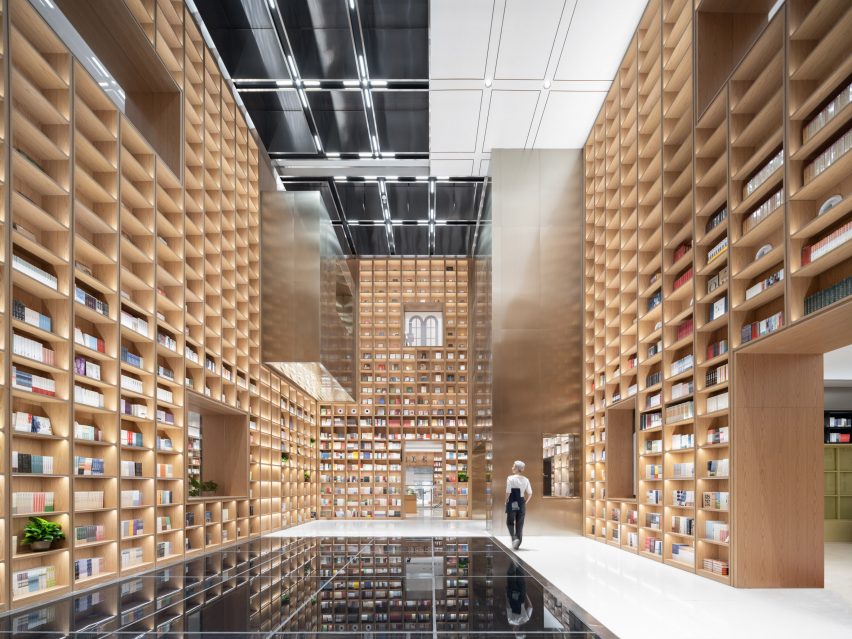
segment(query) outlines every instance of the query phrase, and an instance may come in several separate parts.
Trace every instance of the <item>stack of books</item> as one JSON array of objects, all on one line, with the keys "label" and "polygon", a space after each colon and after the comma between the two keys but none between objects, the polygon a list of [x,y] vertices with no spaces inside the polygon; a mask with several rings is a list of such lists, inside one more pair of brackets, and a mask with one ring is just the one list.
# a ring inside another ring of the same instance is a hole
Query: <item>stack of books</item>
[{"label": "stack of books", "polygon": [[709,460],[707,463],[707,477],[729,477],[729,459],[725,458],[724,459],[714,460]]},{"label": "stack of books", "polygon": [[679,382],[673,385],[671,391],[671,400],[675,400],[692,394],[693,390],[693,380],[688,380],[683,382]]},{"label": "stack of books", "polygon": [[121,499],[120,504],[122,508],[127,508],[142,507],[142,491],[138,490],[121,490]]},{"label": "stack of books", "polygon": [[[174,554],[174,547],[172,542],[166,541],[162,541],[157,543],[157,558],[163,558]],[[225,541],[224,537],[222,541]]]},{"label": "stack of books", "polygon": [[690,267],[675,279],[673,286],[673,290],[678,290],[682,286],[691,281],[693,277],[693,269]]},{"label": "stack of books", "polygon": [[144,368],[144,361],[142,357],[128,350],[128,348],[122,345],[121,350],[121,360],[126,363],[137,368]]},{"label": "stack of books", "polygon": [[157,336],[157,342],[165,347],[170,350],[177,352],[177,342],[172,336],[158,331]]},{"label": "stack of books", "polygon": [[726,265],[713,276],[707,280],[706,291],[707,294],[711,293],[718,288],[725,285],[728,281],[729,273],[729,266]]},{"label": "stack of books", "polygon": [[157,387],[157,398],[158,400],[170,403],[174,403],[173,394],[171,390],[158,386]]},{"label": "stack of books", "polygon": [[690,564],[694,564],[695,560],[695,554],[694,547],[686,544],[674,543],[671,545],[672,559],[681,563]]},{"label": "stack of books", "polygon": [[75,286],[75,292],[74,297],[75,301],[91,309],[104,316],[109,316],[109,307],[108,303],[100,299],[79,286]]},{"label": "stack of books", "polygon": [[56,395],[56,383],[53,379],[19,369],[13,365],[12,372],[13,388],[33,393],[52,397]]},{"label": "stack of books", "polygon": [[79,375],[96,380],[101,380],[101,366],[81,356],[75,356],[75,372]]},{"label": "stack of books", "polygon": [[36,455],[13,451],[12,456],[12,471],[16,473],[35,474],[53,474],[54,470],[54,459],[52,456]]},{"label": "stack of books", "polygon": [[754,192],[778,169],[783,166],[784,160],[783,147],[753,175],[743,187],[743,200]]},{"label": "stack of books", "polygon": [[703,492],[703,508],[707,509],[722,510],[729,510],[729,492]]},{"label": "stack of books", "polygon": [[157,478],[174,478],[174,468],[172,464],[157,463]]},{"label": "stack of books", "polygon": [[122,477],[143,477],[143,466],[142,462],[137,462],[130,460],[121,460],[120,464]]},{"label": "stack of books", "polygon": [[805,298],[805,314],[807,315],[817,311],[838,301],[852,295],[852,277],[847,277],[836,284],[816,292],[810,295]]},{"label": "stack of books", "polygon": [[741,339],[743,343],[746,343],[775,331],[783,326],[783,311],[780,311],[762,320],[757,321],[744,325],[741,330]]},{"label": "stack of books", "polygon": [[53,492],[17,492],[12,494],[12,514],[18,515],[23,514],[29,514],[55,511],[55,496]]},{"label": "stack of books", "polygon": [[842,88],[838,94],[815,115],[805,125],[802,130],[802,136],[803,142],[806,142],[815,135],[845,109],[852,99],[852,82],[850,84]]},{"label": "stack of books", "polygon": [[75,491],[74,498],[75,510],[79,511],[90,510],[99,510],[104,508],[104,491]]},{"label": "stack of books", "polygon": [[706,259],[707,264],[712,262],[721,256],[725,254],[728,248],[728,239],[727,234],[715,245],[707,252]]},{"label": "stack of books", "polygon": [[779,282],[783,281],[784,277],[784,268],[781,269],[751,286],[745,291],[745,299],[748,300],[754,297]]},{"label": "stack of books", "polygon": [[144,387],[141,380],[128,374],[121,373],[120,384],[122,389],[134,392],[141,394],[144,393]]},{"label": "stack of books", "polygon": [[172,530],[171,520],[170,516],[160,516],[156,518],[157,532],[166,532]]},{"label": "stack of books", "polygon": [[694,518],[681,516],[672,516],[671,531],[683,535],[693,535],[695,522]]},{"label": "stack of books", "polygon": [[48,332],[52,332],[52,321],[50,317],[28,307],[22,302],[18,300],[13,300],[12,313],[14,319],[20,321]]},{"label": "stack of books", "polygon": [[813,243],[802,247],[802,267],[814,261],[852,239],[852,219],[847,222],[827,235]]},{"label": "stack of books", "polygon": [[706,413],[712,413],[721,410],[727,409],[729,406],[729,391],[725,391],[714,395],[708,396],[706,400]]},{"label": "stack of books", "polygon": [[705,538],[709,540],[726,543],[729,543],[729,527],[728,523],[724,521],[709,520],[705,522]]},{"label": "stack of books", "polygon": [[729,565],[728,561],[709,558],[703,560],[703,566],[704,570],[720,575],[725,576],[729,575]]},{"label": "stack of books", "polygon": [[145,445],[142,441],[142,433],[138,433],[133,430],[126,430],[122,428],[121,431],[121,443],[127,446],[137,446],[141,448]]},{"label": "stack of books", "polygon": [[138,403],[134,403],[123,397],[120,400],[120,412],[123,414],[137,417],[143,419],[147,419],[147,408],[145,404]]},{"label": "stack of books", "polygon": [[58,290],[58,282],[57,277],[20,256],[14,253],[13,258],[13,269],[23,273],[29,277],[54,290]]},{"label": "stack of books", "polygon": [[77,344],[98,352],[105,353],[105,342],[100,337],[94,336],[84,332],[75,326],[74,333],[74,342]]},{"label": "stack of books", "polygon": [[807,184],[836,164],[852,147],[852,129],[848,129],[842,136],[837,139],[827,148],[818,155],[808,164],[804,167],[803,174],[805,184]]},{"label": "stack of books", "polygon": [[658,464],[646,464],[646,473],[645,480],[657,480],[662,479],[662,465]]},{"label": "stack of books", "polygon": [[694,463],[690,462],[683,462],[681,463],[675,463],[672,465],[673,473],[673,478],[694,478]]},{"label": "stack of books", "polygon": [[729,378],[729,365],[726,363],[711,369],[708,369],[705,374],[705,387],[709,387],[726,382]]},{"label": "stack of books", "polygon": [[727,443],[729,442],[729,426],[721,426],[719,427],[712,427],[707,430],[707,445],[713,445]]},{"label": "stack of books", "polygon": [[25,412],[19,412],[15,411],[12,416],[12,424],[15,431],[44,435],[53,435],[50,418],[35,415]]},{"label": "stack of books", "polygon": [[726,220],[728,216],[728,209],[726,205],[718,211],[709,218],[705,228],[705,233],[708,233],[715,228],[720,224]]},{"label": "stack of books", "polygon": [[157,490],[156,493],[156,505],[169,505],[173,503],[173,491],[169,490]]},{"label": "stack of books", "polygon": [[681,450],[694,448],[694,434],[690,433],[680,434],[674,432],[671,436],[671,450]]},{"label": "stack of books", "polygon": [[784,203],[784,191],[781,189],[770,196],[757,207],[743,220],[742,229],[742,234],[745,235],[761,221],[767,217]]},{"label": "stack of books", "polygon": [[144,521],[138,518],[137,519],[121,520],[121,534],[122,538],[132,537],[144,534]]},{"label": "stack of books", "polygon": [[105,564],[105,559],[98,557],[93,557],[91,558],[74,560],[74,577],[75,581],[85,578],[95,577],[101,574],[104,570]]},{"label": "stack of books", "polygon": [[163,423],[169,425],[175,425],[175,417],[171,412],[158,408],[156,411],[156,419],[159,423]]},{"label": "stack of books", "polygon": [[662,491],[656,489],[654,490],[648,490],[646,493],[646,498],[645,503],[651,505],[657,505],[662,503]]},{"label": "stack of books", "polygon": [[102,441],[102,431],[94,425],[90,425],[80,424],[75,422],[75,428],[74,435],[76,439],[88,441]]},{"label": "stack of books", "polygon": [[143,563],[143,549],[140,547],[133,547],[131,548],[121,549],[120,558],[121,569],[124,570]]},{"label": "stack of books", "polygon": [[105,538],[105,529],[104,525],[85,525],[75,527],[75,532],[74,536],[76,542],[85,543],[92,543],[104,540]]},{"label": "stack of books", "polygon": [[105,472],[105,462],[103,459],[77,456],[75,456],[74,461],[74,467],[73,472],[77,475],[103,475]]},{"label": "stack of books", "polygon": [[651,537],[646,537],[644,541],[644,551],[650,553],[658,555],[662,555],[663,545],[662,540]]},{"label": "stack of books", "polygon": [[695,495],[694,491],[680,490],[676,490],[673,494],[673,505],[683,507],[691,507],[695,505]]},{"label": "stack of books", "polygon": [[25,570],[14,572],[12,576],[12,586],[13,596],[18,597],[40,592],[56,586],[56,571],[55,567],[51,565],[35,567]]},{"label": "stack of books", "polygon": [[13,353],[51,366],[55,366],[55,352],[51,349],[46,347],[42,342],[17,334],[13,334]]},{"label": "stack of books", "polygon": [[126,327],[135,332],[148,337],[149,326],[147,320],[143,318],[134,315],[122,308],[120,312],[120,319],[121,325]]},{"label": "stack of books", "polygon": [[681,358],[672,362],[670,369],[670,375],[675,376],[693,368],[694,364],[694,358],[692,354],[688,354]]},{"label": "stack of books", "polygon": [[105,404],[105,398],[103,394],[96,390],[75,384],[74,389],[74,400],[76,403],[97,408],[104,408]]},{"label": "stack of books", "polygon": [[694,402],[692,400],[672,405],[666,407],[666,414],[665,419],[667,424],[692,418],[694,415]]}]

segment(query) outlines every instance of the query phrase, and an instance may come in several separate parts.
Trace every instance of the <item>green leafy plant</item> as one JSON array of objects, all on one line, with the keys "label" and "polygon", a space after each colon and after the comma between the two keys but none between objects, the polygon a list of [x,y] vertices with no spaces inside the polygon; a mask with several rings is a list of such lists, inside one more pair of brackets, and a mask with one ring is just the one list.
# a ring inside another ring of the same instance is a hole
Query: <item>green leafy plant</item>
[{"label": "green leafy plant", "polygon": [[305,471],[303,475],[304,481],[306,482],[310,482],[311,476],[310,472]]},{"label": "green leafy plant", "polygon": [[311,445],[315,444],[315,438],[311,437],[310,439],[310,443]]},{"label": "green leafy plant", "polygon": [[467,473],[463,471],[459,471],[457,475],[458,479],[458,482],[463,483],[467,483],[469,478]]},{"label": "green leafy plant", "polygon": [[21,545],[26,545],[40,542],[44,542],[49,546],[53,541],[65,540],[65,535],[60,524],[38,517],[30,517],[24,529]]},{"label": "green leafy plant", "polygon": [[287,452],[282,452],[281,457],[282,462],[288,462],[289,460],[289,453]]},{"label": "green leafy plant", "polygon": [[218,483],[211,481],[202,481],[199,479],[194,477],[189,480],[190,485],[189,492],[189,497],[198,497],[205,493],[214,493],[218,487]]},{"label": "green leafy plant", "polygon": [[281,596],[281,600],[280,600],[282,605],[288,605],[290,602],[291,598],[289,593],[286,593]]}]

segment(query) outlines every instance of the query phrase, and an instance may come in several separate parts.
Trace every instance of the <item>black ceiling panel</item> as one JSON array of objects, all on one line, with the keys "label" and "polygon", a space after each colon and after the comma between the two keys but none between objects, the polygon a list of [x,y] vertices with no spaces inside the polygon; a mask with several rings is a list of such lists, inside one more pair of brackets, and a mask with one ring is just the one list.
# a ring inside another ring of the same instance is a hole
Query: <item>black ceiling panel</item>
[{"label": "black ceiling panel", "polygon": [[429,211],[428,196],[428,184],[424,182],[413,183],[407,182],[387,182],[386,186],[388,197],[388,205],[391,219],[407,221],[414,220],[427,220]]},{"label": "black ceiling panel", "polygon": [[411,256],[420,255],[428,255],[429,251],[429,231],[427,226],[394,226],[393,230],[396,255],[407,255]]},{"label": "black ceiling panel", "polygon": [[352,235],[356,251],[360,255],[389,255],[389,249],[387,239],[387,235],[384,224],[374,226],[351,226],[350,231]]},{"label": "black ceiling panel", "polygon": [[337,182],[336,185],[345,214],[348,220],[361,220],[370,221],[383,220],[383,215],[378,184],[374,182]]},{"label": "black ceiling panel", "polygon": [[376,122],[381,148],[389,152],[414,152],[429,153],[429,99],[427,91],[372,91],[372,98],[375,108]]},{"label": "black ceiling panel", "polygon": [[331,188],[328,182],[318,181],[292,182],[288,181],[284,185],[287,191],[318,191],[331,220],[336,221],[340,220],[340,216],[331,191]]},{"label": "black ceiling panel", "polygon": [[359,5],[363,29],[365,50],[371,78],[394,79],[428,79],[428,0],[362,0]]},{"label": "black ceiling panel", "polygon": [[249,114],[255,125],[262,142],[270,153],[315,153],[314,141],[303,112],[299,111],[259,111],[250,109]]},{"label": "black ceiling panel", "polygon": [[310,91],[306,93],[323,147],[327,151],[350,153],[369,152],[371,148],[369,133],[365,116],[361,91],[329,90],[330,91]]},{"label": "black ceiling panel", "polygon": [[435,230],[435,255],[464,255],[468,254],[471,235],[473,231],[473,227],[465,225],[456,225],[452,226],[437,226]]},{"label": "black ceiling panel", "polygon": [[208,30],[232,28],[241,29],[264,29],[273,27],[266,4],[266,0],[195,0],[195,3]]},{"label": "black ceiling panel", "polygon": [[272,29],[228,29],[211,31],[211,35],[231,77],[237,79],[247,78],[252,79],[270,78],[279,79],[290,79],[291,77],[279,48],[277,37]]},{"label": "black ceiling panel", "polygon": [[460,221],[458,220],[475,221],[478,209],[478,200],[481,190],[481,182],[458,182],[442,183],[438,182],[436,190],[436,220]]}]

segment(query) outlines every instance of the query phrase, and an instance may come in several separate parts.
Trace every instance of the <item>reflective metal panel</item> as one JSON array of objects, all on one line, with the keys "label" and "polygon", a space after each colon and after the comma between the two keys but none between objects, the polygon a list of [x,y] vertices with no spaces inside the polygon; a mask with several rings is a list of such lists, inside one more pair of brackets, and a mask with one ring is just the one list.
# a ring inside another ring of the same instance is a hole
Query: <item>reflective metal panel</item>
[{"label": "reflective metal panel", "polygon": [[393,229],[396,253],[398,255],[420,256],[424,255],[428,255],[429,250],[428,241],[428,227],[406,226],[395,226]]},{"label": "reflective metal panel", "polygon": [[467,255],[469,252],[469,248],[471,237],[473,231],[472,227],[464,225],[457,226],[437,226],[435,230],[435,253],[438,255]]},{"label": "reflective metal panel", "polygon": [[355,246],[358,255],[371,255],[376,256],[389,255],[389,248],[387,240],[387,235],[384,225],[377,226],[355,226],[351,227],[351,232]]},{"label": "reflective metal panel", "polygon": [[354,392],[354,285],[346,260],[319,194],[315,192],[262,192],[262,251],[261,284],[262,322],[261,343],[263,360],[276,367],[322,401],[349,401]]},{"label": "reflective metal panel", "polygon": [[379,138],[382,149],[391,152],[429,152],[429,116],[428,112],[429,100],[428,91],[371,91]]},{"label": "reflective metal panel", "polygon": [[428,187],[426,183],[398,183],[388,182],[386,186],[389,212],[392,220],[427,220],[429,216]]},{"label": "reflective metal panel", "polygon": [[482,182],[439,182],[436,189],[436,220],[462,220],[475,221],[478,212],[479,196],[482,190]]},{"label": "reflective metal panel", "polygon": [[306,93],[323,147],[327,151],[355,153],[370,149],[370,138],[365,117],[362,94],[358,91],[333,90],[318,92],[313,90]]},{"label": "reflective metal panel", "polygon": [[581,151],[532,151],[494,150],[490,163],[493,174],[493,255],[492,292],[493,416],[494,506],[491,519],[497,533],[506,530],[502,505],[505,493],[505,481],[515,458],[527,462],[526,473],[538,497],[529,505],[525,530],[532,533],[581,532],[582,506],[581,499],[542,499],[543,470],[541,435],[552,432],[581,434],[581,338],[582,244]]},{"label": "reflective metal panel", "polygon": [[378,183],[374,182],[337,182],[336,184],[347,219],[352,220],[367,220],[374,221],[383,219]]},{"label": "reflective metal panel", "polygon": [[248,109],[251,118],[255,125],[259,136],[269,152],[286,152],[313,153],[315,149],[314,141],[303,112],[299,111],[260,111]]},{"label": "reflective metal panel", "polygon": [[388,79],[428,79],[428,0],[365,0],[360,3],[360,11],[363,27],[366,55],[372,77]]}]

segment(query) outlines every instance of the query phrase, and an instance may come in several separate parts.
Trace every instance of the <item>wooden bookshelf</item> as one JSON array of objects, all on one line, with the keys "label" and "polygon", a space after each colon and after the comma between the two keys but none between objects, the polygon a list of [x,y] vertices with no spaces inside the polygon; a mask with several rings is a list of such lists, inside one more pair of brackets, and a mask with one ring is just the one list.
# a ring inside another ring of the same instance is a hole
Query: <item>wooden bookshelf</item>
[{"label": "wooden bookshelf", "polygon": [[[760,7],[745,13],[727,2],[664,0],[649,3],[585,146],[585,365],[586,411],[585,535],[734,586],[821,585],[822,565],[813,536],[823,507],[775,474],[775,465],[798,464],[817,455],[816,442],[787,430],[767,430],[774,419],[786,422],[749,394],[771,392],[755,375],[768,375],[779,388],[787,388],[797,374],[808,385],[820,353],[852,342],[847,320],[852,308],[844,282],[852,276],[852,249],[843,228],[850,223],[848,156],[838,152],[829,164],[819,157],[846,134],[851,116],[847,106],[850,46],[840,35],[852,16],[848,4],[833,0],[796,0],[770,16]],[[734,543],[759,544],[756,495],[765,493],[765,503],[780,503],[782,484],[790,499],[799,499],[800,521],[790,522],[764,507],[761,527],[776,526],[803,546],[789,561],[768,571],[732,548]],[[613,411],[635,392],[637,419],[636,501],[624,495],[625,478],[607,471],[607,450],[620,451],[627,430],[615,427]],[[772,393],[800,423],[809,423],[816,410],[809,400]],[[774,461],[762,478],[751,471],[760,460],[758,434],[773,439]],[[714,37],[732,39],[731,51],[714,51]],[[838,509],[839,495],[826,497],[825,510]],[[633,303],[633,255],[636,259],[636,307]],[[834,194],[841,196],[833,205],[822,205]],[[632,201],[635,171],[637,203]],[[800,361],[785,356],[801,352]]]},{"label": "wooden bookshelf", "polygon": [[[467,518],[471,517],[469,481],[462,481],[469,472],[469,276],[467,259],[359,259],[359,393],[356,405],[324,405],[320,407],[320,516],[328,518],[378,518],[403,516],[404,470],[403,456],[406,442],[433,441],[443,448],[439,491],[444,518]],[[410,310],[443,311],[443,338],[440,346],[419,346],[407,340],[404,324],[405,312]]]},{"label": "wooden bookshelf", "polygon": [[[11,3],[7,44],[13,52],[0,91],[3,109],[9,108],[10,129],[0,128],[3,165],[9,169],[11,220],[6,215],[6,181],[2,178],[0,270],[6,278],[0,294],[0,314],[5,329],[0,336],[0,436],[4,452],[0,490],[16,508],[0,518],[0,532],[7,542],[0,551],[0,610],[20,607],[117,578],[162,567],[190,556],[235,544],[267,531],[308,521],[317,516],[317,408],[315,399],[262,365],[260,355],[259,252],[259,149],[193,18],[177,0],[126,0],[129,8],[184,95],[184,168],[176,175],[140,130],[116,106],[37,13],[25,3]],[[186,419],[191,397],[199,397],[244,418],[253,438],[245,442],[246,467],[237,494],[192,497],[185,479],[192,459]],[[61,524],[67,538],[41,554],[15,544],[32,513]],[[16,572],[47,577],[40,586],[14,588]]]}]

